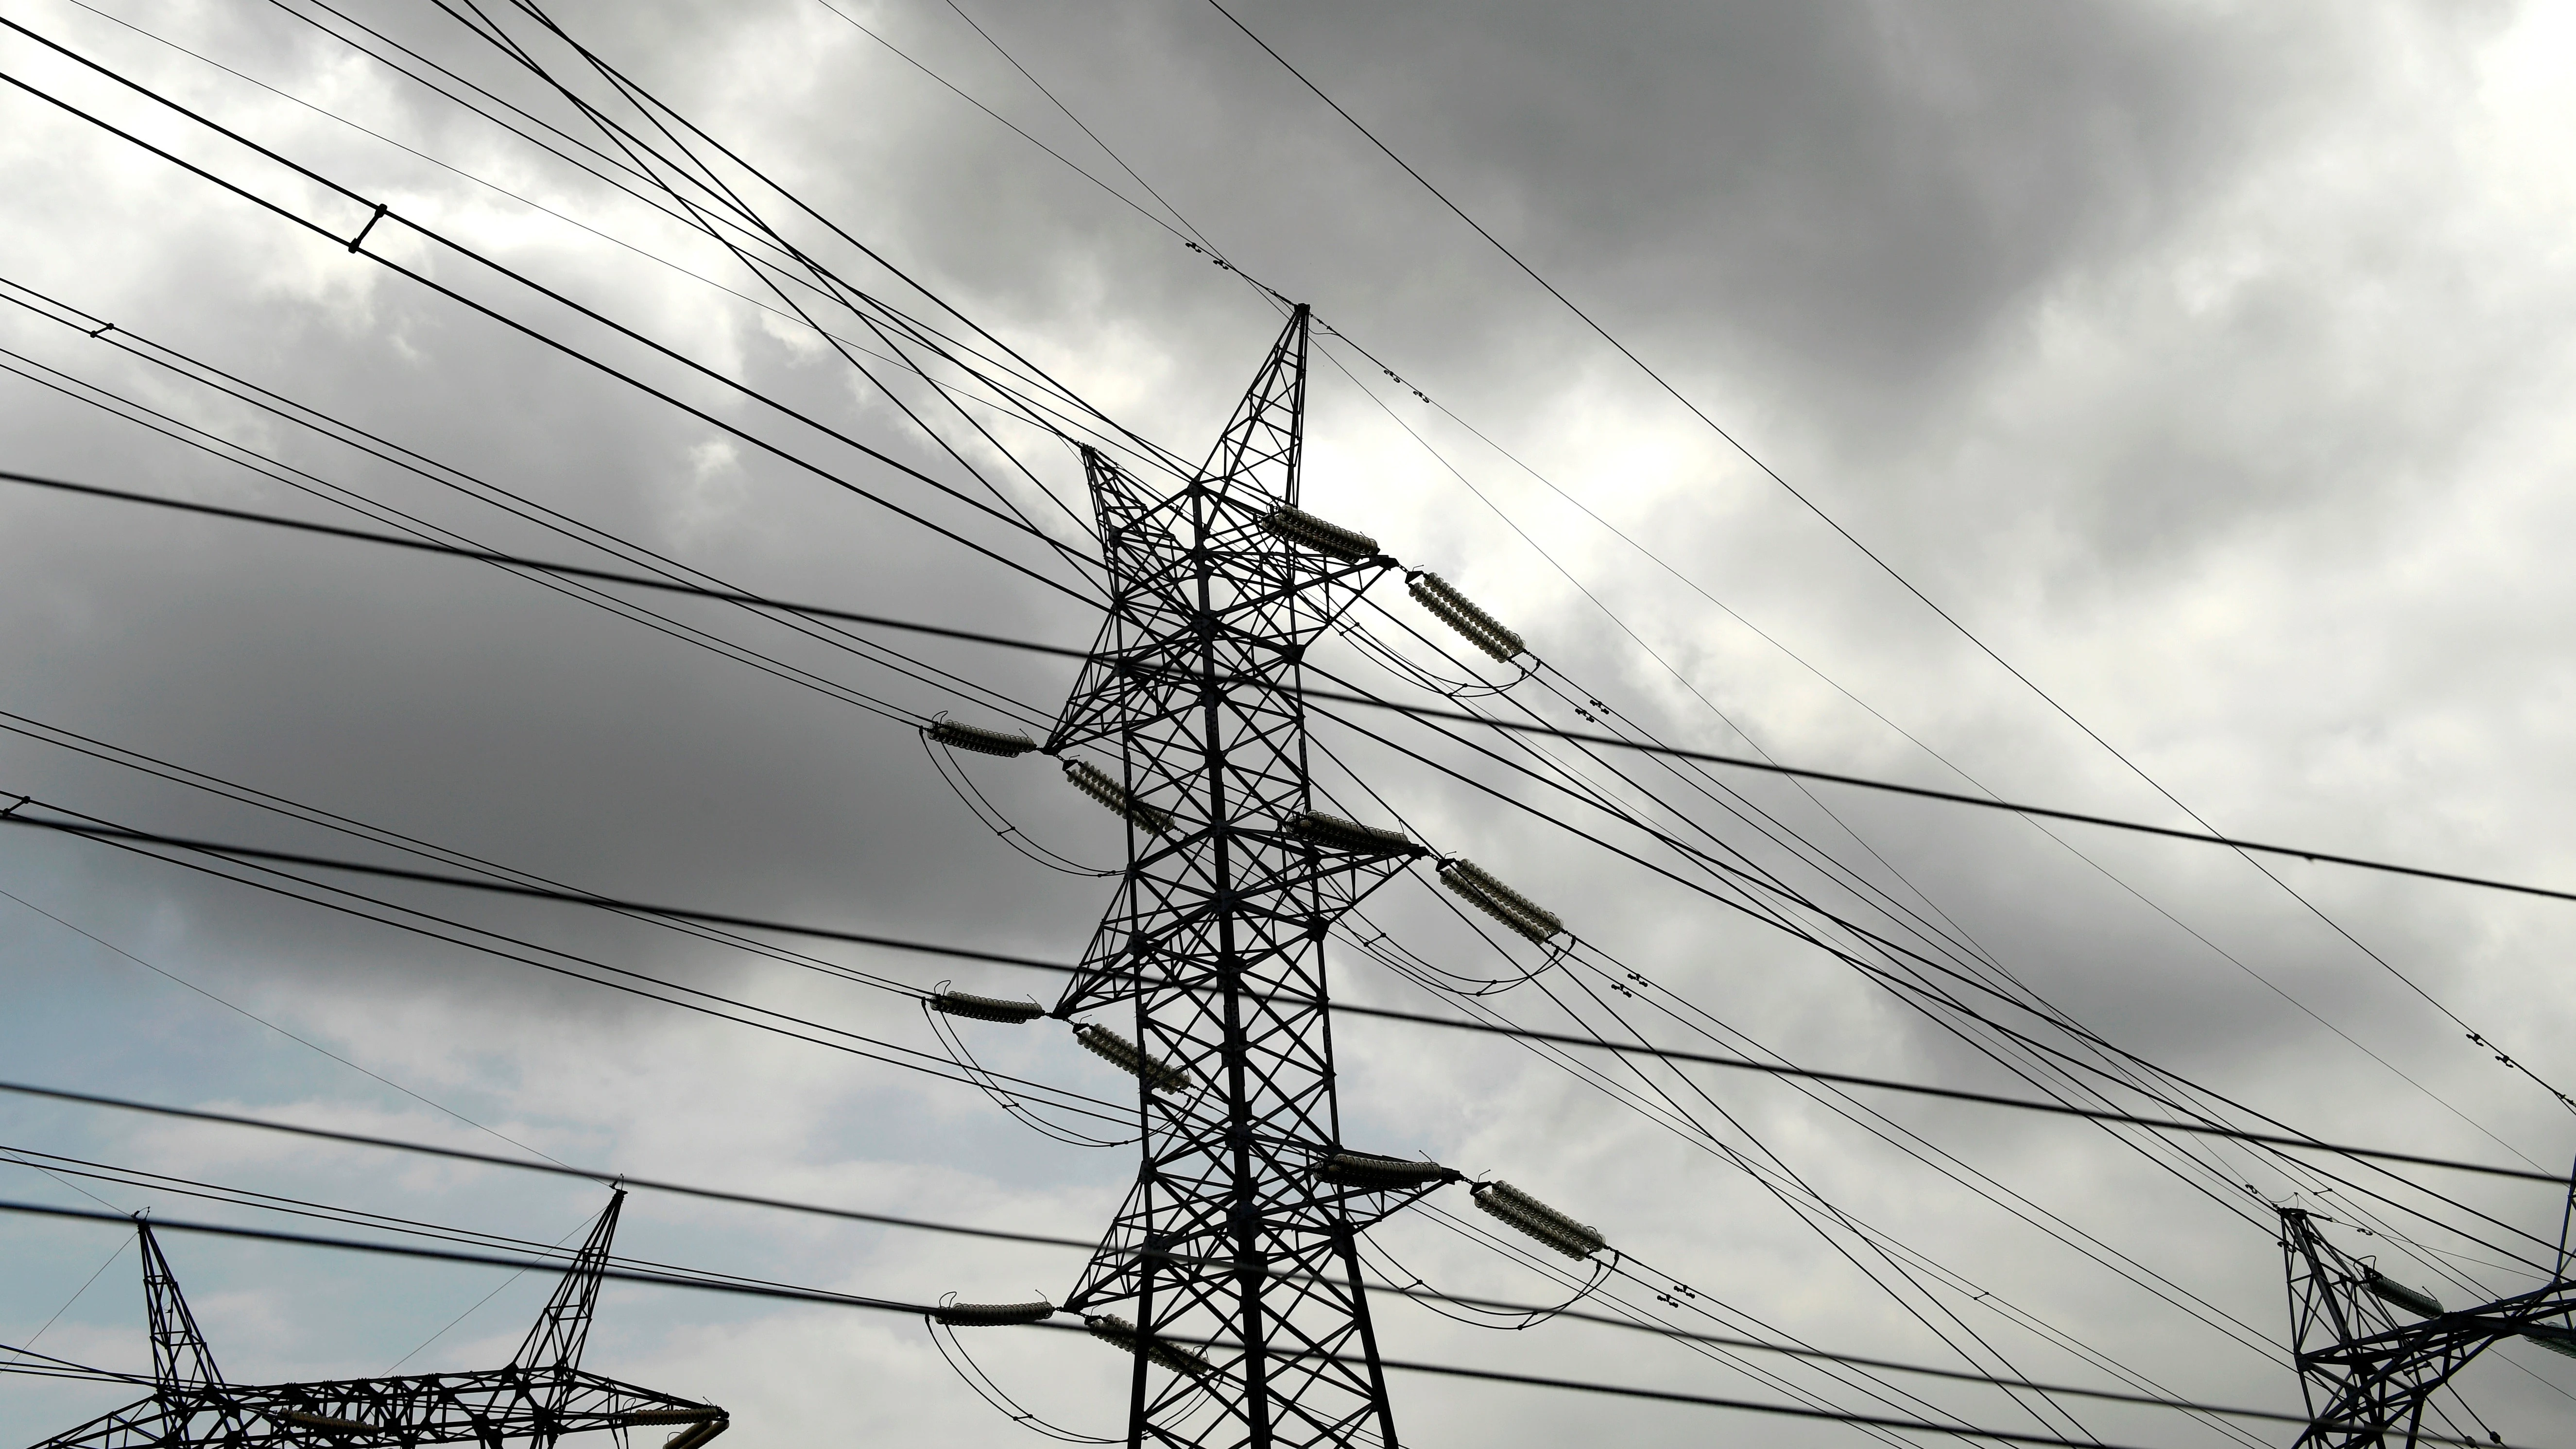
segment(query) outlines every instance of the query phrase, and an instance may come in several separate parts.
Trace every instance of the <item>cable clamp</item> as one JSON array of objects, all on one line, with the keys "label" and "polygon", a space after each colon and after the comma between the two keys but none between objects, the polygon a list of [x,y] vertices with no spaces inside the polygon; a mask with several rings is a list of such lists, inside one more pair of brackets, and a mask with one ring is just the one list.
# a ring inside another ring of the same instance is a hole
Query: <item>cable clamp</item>
[{"label": "cable clamp", "polygon": [[107,333],[116,330],[116,325],[112,322],[103,323],[99,328],[85,334],[93,340],[101,338]]},{"label": "cable clamp", "polygon": [[358,234],[347,245],[348,251],[353,254],[358,252],[362,243],[371,232],[374,226],[384,218],[388,210],[387,204],[379,203],[375,205],[373,214]]},{"label": "cable clamp", "polygon": [[5,808],[0,808],[0,819],[7,819],[14,815],[20,808],[32,802],[32,796],[22,794]]}]

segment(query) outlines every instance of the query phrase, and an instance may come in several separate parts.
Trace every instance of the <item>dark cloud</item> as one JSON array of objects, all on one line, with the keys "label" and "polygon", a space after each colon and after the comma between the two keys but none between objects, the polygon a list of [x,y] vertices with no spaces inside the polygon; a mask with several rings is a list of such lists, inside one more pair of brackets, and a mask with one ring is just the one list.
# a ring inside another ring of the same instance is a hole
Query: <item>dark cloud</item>
[{"label": "dark cloud", "polygon": [[[2544,16],[2494,9],[1262,7],[1237,13],[1531,263],[2104,737],[2220,826],[2517,877],[2569,879],[2553,763],[2567,684],[2564,196]],[[1104,156],[950,9],[833,1],[1152,211],[1128,164],[1246,271],[1305,299],[1348,335],[1725,603],[1714,607],[1336,341],[1317,366],[1314,506],[1459,579],[1580,689],[1678,740],[2021,797],[2176,820],[2172,807],[1663,397],[1209,8],[967,6],[1119,154]],[[736,658],[481,568],[35,494],[0,496],[0,708],[576,885],[712,908],[1069,957],[1087,939],[1105,889],[1012,854],[956,801],[907,729],[834,691],[999,723],[1004,705],[712,607],[653,605]],[[492,1145],[278,1027],[549,1152],[637,1171],[1084,1236],[1110,1211],[1127,1168],[1029,1135],[966,1089],[31,831],[0,838],[0,887],[275,1024],[273,1029],[2,900],[12,1076]],[[377,244],[467,297],[634,371],[707,415],[686,415],[23,97],[9,101],[1,274],[696,568],[789,596],[1078,645],[1096,626],[1071,602],[858,495],[856,485],[1047,572],[1043,550],[770,405],[622,340],[390,226]],[[2558,913],[2313,868],[2279,868],[2332,925],[2239,860],[1776,782],[1634,774],[1689,810],[1663,822],[1906,942],[1952,930],[2086,1027],[2207,1088],[2331,1137],[2555,1164],[2564,1120],[2416,987],[2551,1076]],[[1085,396],[1186,456],[1224,418],[1279,320],[1176,239],[818,5],[574,6],[566,27]],[[2278,1366],[2205,1320],[2279,1337],[2278,1249],[2220,1175],[2283,1179],[2232,1150],[2189,1182],[2101,1133],[1971,1109],[1869,1097],[1877,1136],[1787,1086],[1723,1073],[1693,1079],[2028,1372],[2094,1375],[1994,1299],[2203,1398],[2291,1403]],[[731,257],[580,172],[272,13],[138,5],[118,13],[458,168],[442,169],[71,6],[25,19],[901,463],[973,488],[878,389],[777,315],[690,279],[758,292]],[[1341,1038],[1347,1135],[1502,1174],[1744,1313],[1831,1347],[1931,1360],[1948,1350],[1759,1175],[1772,1169],[1735,1127],[1691,1136],[1622,1109],[1606,1090],[1692,1090],[1670,1077],[1583,1080],[1503,1042],[1353,1023]],[[2028,1091],[1906,997],[1723,900],[1569,839],[1541,811],[1672,866],[1678,858],[1596,812],[1429,736],[1398,733],[1526,810],[1336,727],[1352,768],[1429,841],[1474,857],[1562,913],[1586,940],[1712,1012],[1709,1038],[1638,1011],[1656,1037],[1822,1065]],[[999,1437],[903,1326],[625,1294],[602,1351],[632,1376],[736,1407],[740,1433]],[[552,1239],[596,1208],[596,1194],[1,1104],[8,1142]],[[183,1271],[243,1376],[373,1370],[416,1346],[490,1285],[189,1244]],[[637,1251],[862,1291],[1011,1297],[1070,1281],[1062,1256],[686,1209],[638,1198]],[[207,392],[81,331],[12,309],[0,345],[483,543],[595,559],[584,544]],[[728,946],[555,908],[388,887],[392,899],[628,971],[911,1046],[930,1044],[906,1003]],[[352,515],[34,385],[4,377],[9,467],[346,522]],[[347,841],[21,737],[0,738],[0,787],[148,827],[330,852]],[[1567,1327],[1481,1338],[1409,1312],[1387,1330],[1419,1356],[1742,1393],[1747,1381],[1660,1345]],[[1408,1382],[1409,1432],[1704,1438],[1713,1420]],[[12,66],[347,234],[365,209],[181,135],[146,107],[12,39]],[[965,762],[997,808],[1033,838],[1083,861],[1114,856],[1114,827],[1039,760]],[[12,1343],[75,1294],[110,1233],[9,1224]],[[997,1371],[1093,1428],[1119,1414],[1115,1360],[1091,1345],[1011,1342]],[[355,11],[438,63],[576,131],[552,97],[434,11]],[[1534,1298],[1550,1287],[1416,1219],[1386,1244],[1438,1283]],[[1045,717],[1066,688],[1062,666],[963,645],[905,646]],[[974,1038],[989,1065],[1116,1099],[1124,1082],[1055,1034]],[[1423,889],[1391,888],[1370,911],[1400,939],[1463,971],[1492,953]],[[141,1355],[114,1265],[44,1345],[118,1366]],[[1003,486],[1064,536],[1081,511],[1068,452],[1001,431],[1040,482]],[[1045,995],[1048,983],[995,968],[802,945],[877,973]],[[2430,1282],[2520,1284],[2472,1242],[2369,1245]],[[529,1303],[504,1295],[428,1358],[458,1367],[504,1351]],[[2546,1387],[2494,1365],[2476,1401],[2512,1437],[2546,1421]],[[930,317],[929,304],[809,219],[799,242]],[[2543,1231],[2548,1190],[2446,1185],[2516,1228]],[[13,1391],[5,1419],[44,1434],[107,1404]],[[1353,953],[1336,988],[1364,1001],[1426,999]],[[1997,976],[1943,961],[1959,994],[2007,1021]],[[2112,1442],[2168,1442],[2170,1422],[2084,1414]],[[186,1200],[101,1184],[100,1195],[176,1215]],[[80,1201],[24,1168],[6,1195]]]}]

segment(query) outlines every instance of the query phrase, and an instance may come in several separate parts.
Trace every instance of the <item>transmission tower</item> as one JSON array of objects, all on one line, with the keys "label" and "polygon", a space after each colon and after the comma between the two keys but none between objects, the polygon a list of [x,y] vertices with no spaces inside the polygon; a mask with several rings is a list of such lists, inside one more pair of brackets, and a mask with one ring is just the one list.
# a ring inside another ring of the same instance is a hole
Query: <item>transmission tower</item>
[{"label": "transmission tower", "polygon": [[276,1444],[327,1446],[331,1449],[404,1449],[433,1444],[472,1444],[501,1449],[515,1440],[529,1449],[551,1449],[566,1433],[673,1426],[664,1449],[695,1449],[726,1429],[730,1418],[717,1406],[679,1399],[584,1371],[579,1365],[624,1193],[619,1192],[597,1220],[581,1251],[510,1363],[499,1370],[248,1386],[224,1380],[147,1220],[137,1220],[155,1377],[152,1396],[41,1442],[35,1449],[195,1449]]},{"label": "transmission tower", "polygon": [[2292,1319],[2292,1349],[2311,1422],[2297,1442],[2299,1449],[2376,1449],[2393,1444],[2417,1445],[2434,1398],[2480,1353],[2504,1339],[2521,1338],[2576,1357],[2576,1328],[2568,1327],[2576,1293],[2562,1266],[2549,1286],[2464,1310],[2446,1311],[2432,1294],[2397,1282],[2328,1242],[2308,1210],[2283,1207],[2280,1212]]},{"label": "transmission tower", "polygon": [[1323,942],[1334,921],[1424,849],[1400,834],[1316,811],[1309,773],[1300,662],[1309,643],[1395,563],[1366,538],[1302,514],[1298,502],[1309,318],[1298,306],[1199,474],[1178,490],[1151,489],[1097,451],[1083,454],[1112,595],[1102,634],[1046,744],[1076,783],[1127,817],[1127,867],[1078,973],[1050,1014],[1067,1019],[1121,1005],[1132,1012],[1133,1043],[1095,1024],[1080,1028],[1084,1044],[1139,1074],[1140,1174],[1066,1307],[1133,1353],[1129,1445],[1291,1446],[1397,1442],[1355,1249],[1356,1230],[1456,1174],[1432,1165],[1348,1152],[1341,1143]]}]

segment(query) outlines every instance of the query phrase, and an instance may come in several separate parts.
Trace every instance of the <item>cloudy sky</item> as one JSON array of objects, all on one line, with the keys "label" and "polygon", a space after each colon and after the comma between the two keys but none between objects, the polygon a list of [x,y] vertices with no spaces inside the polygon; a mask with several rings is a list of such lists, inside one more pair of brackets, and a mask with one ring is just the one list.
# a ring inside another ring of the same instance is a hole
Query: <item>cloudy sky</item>
[{"label": "cloudy sky", "polygon": [[[1468,589],[1584,699],[1674,743],[2179,824],[2529,881],[2571,883],[2570,384],[2576,382],[2576,9],[2498,4],[1241,6],[1247,25],[1706,415],[1696,416],[1207,5],[661,0],[549,7],[566,31],[814,208],[760,201],[798,244],[917,311],[896,267],[1127,428],[1195,458],[1280,328],[1274,308],[1208,254],[1317,311],[1306,502]],[[853,488],[1058,581],[1075,572],[930,484],[979,486],[882,391],[705,237],[334,38],[311,1],[12,0],[0,100],[0,432],[10,470],[372,528],[395,515],[498,550],[610,562],[524,516],[541,507],[763,593],[1079,646],[1097,615]],[[1006,724],[1003,706],[721,608],[659,601],[667,629],[495,570],[12,487],[0,500],[0,791],[142,829],[389,862],[394,853],[100,758],[120,749],[559,882],[630,898],[1064,959],[1087,941],[1108,887],[1017,855],[961,803],[897,711]],[[1583,1078],[1512,1043],[1352,1021],[1337,1033],[1348,1140],[1513,1180],[1735,1316],[1698,1327],[2039,1379],[2294,1408],[2272,1203],[2325,1211],[2342,1246],[2457,1303],[2533,1285],[2503,1254],[2557,1232],[2551,1189],[2449,1176],[2375,1206],[2251,1155],[2149,1153],[2083,1124],[1870,1096],[1878,1134],[1779,1084],[1738,1075]],[[1125,1149],[1059,1145],[965,1088],[58,834],[0,835],[1,1077],[1076,1239],[1098,1232],[1135,1169]],[[1975,813],[1781,784],[1555,757],[1712,851],[1739,850],[1851,918],[1912,926],[2121,1050],[2321,1137],[2554,1170],[2576,1145],[2565,1108],[2567,906]],[[1362,722],[1498,794],[1325,721],[1333,788],[1484,864],[1561,915],[1592,955],[1481,1005],[1561,1030],[1576,982],[1638,972],[1632,1029],[1659,1042],[2031,1096],[1948,1017],[1721,901],[1674,848],[1409,724]],[[727,1406],[750,1444],[1026,1440],[948,1371],[916,1320],[626,1287],[605,1294],[592,1367]],[[173,1235],[169,1249],[228,1376],[254,1383],[500,1363],[545,1293],[542,1279]],[[545,1242],[580,1231],[597,1187],[15,1099],[0,1104],[0,1145]],[[636,1195],[620,1245],[638,1256],[889,1298],[1062,1299],[1082,1256]],[[334,880],[520,940],[519,956],[637,972],[916,1049],[938,1048],[910,1001],[732,945],[551,906]],[[1494,1334],[1385,1302],[1389,1355],[1730,1397],[1892,1411],[1811,1371],[1572,1322]],[[120,1370],[148,1363],[129,1232],[19,1217],[0,1223],[0,1340]],[[1399,1375],[1398,1424],[1420,1444],[1855,1439],[1849,1428]],[[992,1333],[977,1353],[1032,1410],[1086,1433],[1119,1427],[1124,1365],[1080,1336]],[[450,73],[590,141],[579,117],[440,7],[361,0],[343,13]],[[1971,1423],[2148,1445],[2231,1441],[2191,1418],[1904,1381]],[[962,763],[1026,836],[1085,864],[1116,859],[1119,829],[1040,760]],[[2576,1372],[2530,1348],[2501,1350],[2464,1380],[2481,1423],[2516,1443],[2560,1443]],[[942,413],[943,436],[1064,539],[1083,500],[1069,450],[1023,424],[975,439]],[[1376,1236],[1440,1289],[1536,1303],[1557,1285],[1413,1214]],[[163,1189],[0,1166],[7,1201],[294,1227]],[[968,1028],[990,1063],[1094,1097],[1133,1088],[1050,1026]],[[1506,969],[1413,878],[1370,907],[1408,949],[1467,978]],[[898,647],[1047,717],[1071,682],[1060,661],[909,640]],[[123,1401],[114,1387],[0,1380],[0,1434],[31,1442]],[[894,981],[1042,995],[1026,973],[775,937]],[[409,471],[222,394],[213,369],[457,471]],[[1450,1016],[1468,1010],[1337,944],[1337,992]],[[312,175],[224,142],[43,40],[234,128]],[[1440,628],[1386,583],[1375,627],[1413,654]],[[73,105],[273,204],[267,210],[62,108]],[[1847,876],[1795,862],[1757,824],[1806,839]],[[1536,679],[1501,701],[1581,725]],[[496,266],[670,349],[611,335]],[[531,334],[629,370],[657,400]]]}]

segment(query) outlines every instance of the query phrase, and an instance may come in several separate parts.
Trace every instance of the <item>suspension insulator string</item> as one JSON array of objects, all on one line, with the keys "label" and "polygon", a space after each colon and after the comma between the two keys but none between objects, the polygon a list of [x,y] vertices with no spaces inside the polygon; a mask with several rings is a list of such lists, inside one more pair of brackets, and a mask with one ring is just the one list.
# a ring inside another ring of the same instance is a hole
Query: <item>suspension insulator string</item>
[{"label": "suspension insulator string", "polygon": [[1043,846],[1010,821],[981,789],[931,730],[924,729],[921,737],[927,759],[963,805],[1003,843],[1032,861],[1062,873],[1099,878],[1115,875],[1119,872],[1086,866]]},{"label": "suspension insulator string", "polygon": [[1367,1191],[1397,1191],[1434,1186],[1464,1178],[1458,1171],[1433,1162],[1350,1151],[1345,1149],[1321,1155],[1312,1168],[1317,1179],[1329,1184]]},{"label": "suspension insulator string", "polygon": [[1152,1057],[1135,1044],[1112,1029],[1092,1023],[1079,1023],[1072,1028],[1077,1039],[1083,1047],[1143,1081],[1150,1091],[1173,1092],[1189,1089],[1196,1079],[1186,1070]]},{"label": "suspension insulator string", "polygon": [[1420,569],[1407,573],[1408,591],[1424,608],[1498,662],[1507,663],[1526,650],[1523,638],[1487,613],[1439,575]]},{"label": "suspension insulator string", "polygon": [[[957,1324],[944,1321],[938,1313],[924,1315],[929,1338],[941,1356],[975,1394],[1015,1423],[1058,1442],[1079,1445],[1107,1446],[1124,1443],[1123,1439],[1085,1434],[1048,1422],[1017,1402],[978,1364],[957,1337]],[[941,1307],[951,1306],[955,1297],[952,1293]]]},{"label": "suspension insulator string", "polygon": [[1566,930],[1560,918],[1532,902],[1471,861],[1453,856],[1438,863],[1437,870],[1441,884],[1518,934],[1535,943],[1543,945]]},{"label": "suspension insulator string", "polygon": [[2424,1318],[2440,1318],[2443,1313],[2442,1305],[2433,1295],[2386,1277],[2373,1266],[2364,1269],[2363,1286],[2382,1301]]},{"label": "suspension insulator string", "polygon": [[1009,1022],[1028,1019],[1015,1014],[1020,1011],[1036,1009],[1033,1004],[954,991],[945,980],[921,1004],[927,1025],[951,1062],[1008,1115],[1053,1140],[1080,1147],[1114,1147],[1132,1143],[1137,1139],[1105,1139],[1052,1121],[1037,1109],[1039,1104],[1009,1089],[976,1059],[964,1040],[942,1016]]},{"label": "suspension insulator string", "polygon": [[997,998],[951,989],[939,989],[929,999],[930,1008],[943,1014],[991,1022],[1014,1024],[1027,1022],[1045,1014],[1042,1006],[1035,1002]]},{"label": "suspension insulator string", "polygon": [[1043,1298],[1023,1303],[985,1304],[954,1301],[953,1296],[934,1307],[932,1315],[940,1323],[954,1327],[984,1327],[1017,1325],[1041,1322],[1053,1316],[1057,1311],[1052,1303]]},{"label": "suspension insulator string", "polygon": [[1598,1229],[1579,1223],[1507,1183],[1498,1179],[1472,1185],[1471,1192],[1478,1208],[1571,1259],[1586,1259],[1608,1247]]},{"label": "suspension insulator string", "polygon": [[1064,775],[1073,786],[1105,807],[1121,815],[1138,828],[1156,836],[1167,834],[1173,822],[1169,813],[1138,798],[1130,791],[1103,771],[1085,761],[1069,758],[1064,761]]},{"label": "suspension insulator string", "polygon": [[1281,506],[1260,519],[1261,528],[1295,546],[1351,561],[1359,561],[1382,556],[1376,539],[1329,522],[1295,507]]},{"label": "suspension insulator string", "polygon": [[924,732],[932,741],[957,749],[1005,758],[1013,758],[1036,749],[1035,742],[1024,733],[999,731],[940,717],[925,728]]},{"label": "suspension insulator string", "polygon": [[2533,1323],[2522,1328],[2520,1336],[2537,1345],[2565,1356],[2576,1357],[2576,1330],[2560,1325]]},{"label": "suspension insulator string", "polygon": [[1195,1350],[1142,1332],[1126,1319],[1114,1314],[1099,1314],[1086,1317],[1086,1326],[1093,1335],[1132,1354],[1139,1353],[1160,1365],[1194,1379],[1202,1379],[1214,1373],[1213,1365]]},{"label": "suspension insulator string", "polygon": [[1327,812],[1311,811],[1291,818],[1286,824],[1289,832],[1318,846],[1354,854],[1420,856],[1429,852],[1401,831],[1366,825]]}]

